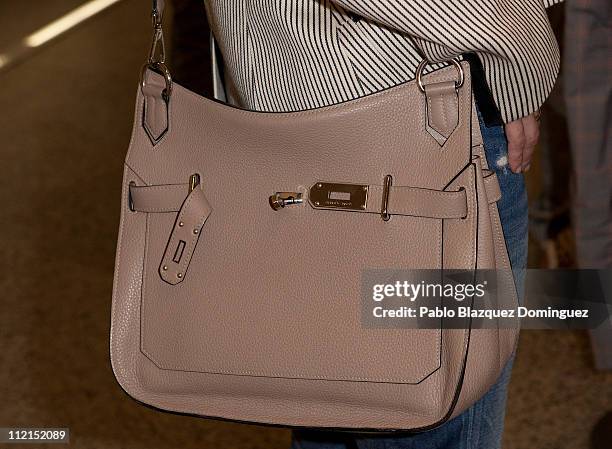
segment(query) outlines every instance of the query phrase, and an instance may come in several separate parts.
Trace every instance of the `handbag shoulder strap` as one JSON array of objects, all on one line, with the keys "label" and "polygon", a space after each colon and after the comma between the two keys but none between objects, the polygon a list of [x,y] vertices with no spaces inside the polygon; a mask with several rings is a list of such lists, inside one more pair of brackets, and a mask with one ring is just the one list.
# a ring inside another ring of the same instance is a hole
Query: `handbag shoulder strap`
[{"label": "handbag shoulder strap", "polygon": [[[220,68],[220,55],[219,48],[209,22],[209,27],[211,28],[210,35],[211,72],[213,88],[213,95],[216,100],[226,102],[227,100],[223,79]],[[152,0],[152,20],[156,23],[161,23],[165,7],[165,0]],[[205,14],[206,20],[208,16]]]},{"label": "handbag shoulder strap", "polygon": [[210,43],[211,65],[213,88],[213,94],[215,99],[223,102],[227,102],[227,97],[223,78],[221,74],[219,58],[220,60],[220,51],[212,30],[211,28],[210,33]]},{"label": "handbag shoulder strap", "polygon": [[153,20],[159,19],[157,21],[161,22],[163,15],[163,14],[165,7],[165,0],[152,0],[152,12]]}]

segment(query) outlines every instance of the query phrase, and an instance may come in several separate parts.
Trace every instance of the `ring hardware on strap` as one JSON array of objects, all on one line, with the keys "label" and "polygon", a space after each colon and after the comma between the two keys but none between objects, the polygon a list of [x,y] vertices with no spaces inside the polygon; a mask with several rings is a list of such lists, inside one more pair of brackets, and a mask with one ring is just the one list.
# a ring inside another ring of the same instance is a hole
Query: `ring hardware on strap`
[{"label": "ring hardware on strap", "polygon": [[166,86],[163,94],[168,102],[172,92],[172,80],[170,72],[165,63],[165,44],[162,23],[162,12],[156,5],[157,2],[154,2],[154,7],[151,15],[152,19],[153,34],[147,62],[143,66],[141,77],[141,88],[145,88],[145,73],[148,68],[164,76]]},{"label": "ring hardware on strap", "polygon": [[[422,93],[425,93],[425,88],[423,82],[423,72],[426,66],[429,65],[429,61],[425,59],[419,64],[416,73],[416,78],[417,84]],[[463,68],[459,62],[454,58],[449,60],[454,66],[457,70],[459,78],[455,83],[456,90],[462,87],[464,83],[465,76]]]},{"label": "ring hardware on strap", "polygon": [[455,59],[449,60],[458,72],[458,79],[454,80],[447,80],[440,82],[434,82],[424,83],[423,78],[423,74],[424,68],[430,63],[424,59],[418,66],[416,74],[416,81],[419,89],[426,97],[425,105],[426,125],[427,132],[443,147],[458,126],[459,114],[458,91],[463,86],[465,78],[464,70],[459,62]]}]

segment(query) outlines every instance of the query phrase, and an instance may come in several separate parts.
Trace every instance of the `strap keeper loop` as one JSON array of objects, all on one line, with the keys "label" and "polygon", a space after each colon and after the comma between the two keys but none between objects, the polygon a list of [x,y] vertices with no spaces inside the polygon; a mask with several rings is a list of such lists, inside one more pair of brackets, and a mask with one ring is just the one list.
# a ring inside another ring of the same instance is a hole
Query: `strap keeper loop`
[{"label": "strap keeper loop", "polygon": [[388,213],[388,209],[389,197],[390,189],[392,185],[392,176],[388,174],[384,179],[384,185],[382,197],[381,210],[380,214],[383,221],[389,221],[392,215]]}]

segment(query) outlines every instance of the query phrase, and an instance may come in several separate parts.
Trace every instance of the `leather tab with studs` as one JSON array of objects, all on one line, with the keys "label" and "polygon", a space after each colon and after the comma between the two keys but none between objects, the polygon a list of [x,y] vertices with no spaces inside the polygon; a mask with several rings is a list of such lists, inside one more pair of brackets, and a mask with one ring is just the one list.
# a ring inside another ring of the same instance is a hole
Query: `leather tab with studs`
[{"label": "leather tab with studs", "polygon": [[162,279],[166,282],[173,285],[180,283],[185,279],[188,267],[194,252],[201,233],[202,228],[212,210],[199,185],[189,192],[179,211],[159,268],[159,272]]}]

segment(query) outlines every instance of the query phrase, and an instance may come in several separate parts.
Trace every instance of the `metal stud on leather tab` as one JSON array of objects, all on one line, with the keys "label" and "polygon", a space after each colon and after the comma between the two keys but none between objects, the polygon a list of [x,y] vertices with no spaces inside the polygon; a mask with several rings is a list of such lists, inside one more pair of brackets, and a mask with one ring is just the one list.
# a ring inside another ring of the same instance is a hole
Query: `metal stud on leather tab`
[{"label": "metal stud on leather tab", "polygon": [[189,192],[181,207],[171,233],[160,265],[159,274],[164,281],[174,285],[182,282],[185,278],[188,267],[195,250],[199,238],[202,233],[201,230],[212,210],[201,188],[196,184],[190,182]]}]

